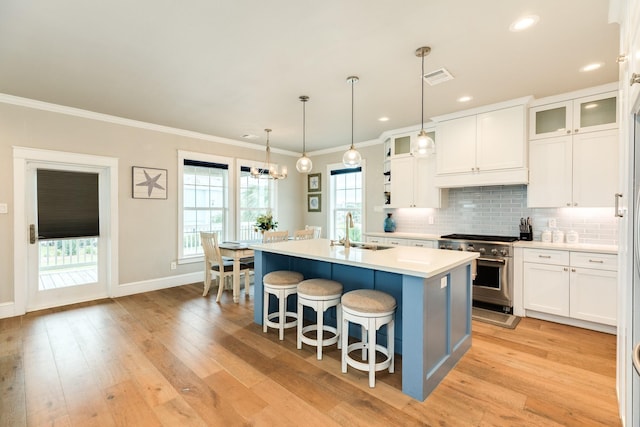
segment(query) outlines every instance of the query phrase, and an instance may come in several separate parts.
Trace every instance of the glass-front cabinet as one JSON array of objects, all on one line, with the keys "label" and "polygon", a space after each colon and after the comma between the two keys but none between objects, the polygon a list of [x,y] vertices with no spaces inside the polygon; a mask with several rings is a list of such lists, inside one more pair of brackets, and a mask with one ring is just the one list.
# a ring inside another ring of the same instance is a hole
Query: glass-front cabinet
[{"label": "glass-front cabinet", "polygon": [[618,128],[617,117],[616,91],[556,103],[543,105],[530,108],[530,122],[529,139],[536,139],[574,134],[582,132],[588,132],[614,129]]}]

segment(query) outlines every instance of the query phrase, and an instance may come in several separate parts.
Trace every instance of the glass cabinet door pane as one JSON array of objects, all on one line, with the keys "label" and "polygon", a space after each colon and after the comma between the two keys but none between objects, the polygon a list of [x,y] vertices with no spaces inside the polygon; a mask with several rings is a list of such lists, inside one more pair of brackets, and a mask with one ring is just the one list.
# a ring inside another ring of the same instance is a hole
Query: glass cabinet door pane
[{"label": "glass cabinet door pane", "polygon": [[580,128],[607,124],[616,122],[616,98],[614,97],[605,99],[597,100],[580,103]]},{"label": "glass cabinet door pane", "polygon": [[411,149],[410,142],[411,137],[409,136],[404,136],[402,137],[398,137],[394,138],[394,155],[409,154]]},{"label": "glass cabinet door pane", "polygon": [[552,109],[544,110],[536,112],[535,125],[535,131],[536,135],[539,135],[547,133],[551,133],[565,130],[567,125],[566,121],[567,113],[566,106]]}]

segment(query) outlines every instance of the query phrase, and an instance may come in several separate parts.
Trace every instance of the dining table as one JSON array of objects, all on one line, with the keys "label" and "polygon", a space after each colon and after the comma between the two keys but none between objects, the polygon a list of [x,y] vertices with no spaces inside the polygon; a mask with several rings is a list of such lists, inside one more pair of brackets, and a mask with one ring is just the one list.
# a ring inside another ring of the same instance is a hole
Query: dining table
[{"label": "dining table", "polygon": [[[233,299],[234,303],[239,303],[240,287],[240,263],[242,259],[254,256],[254,251],[249,245],[257,241],[226,241],[218,244],[222,256],[228,257],[233,259]],[[246,289],[246,293],[250,290]]]}]

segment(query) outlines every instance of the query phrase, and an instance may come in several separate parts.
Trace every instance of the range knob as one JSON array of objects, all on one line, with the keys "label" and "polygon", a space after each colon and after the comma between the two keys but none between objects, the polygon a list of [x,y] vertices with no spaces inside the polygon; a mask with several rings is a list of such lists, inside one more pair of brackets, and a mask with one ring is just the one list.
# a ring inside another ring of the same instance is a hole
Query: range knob
[{"label": "range knob", "polygon": [[453,249],[452,245],[447,245],[446,249],[451,250]]},{"label": "range knob", "polygon": [[464,247],[462,246],[460,246],[456,249],[459,251],[464,251]]},{"label": "range knob", "polygon": [[446,246],[443,244],[438,247],[441,249],[446,249]]},{"label": "range knob", "polygon": [[475,252],[475,248],[473,246],[469,245],[466,250],[470,252]]},{"label": "range knob", "polygon": [[507,256],[508,252],[506,249],[502,249],[501,248],[500,253],[502,256]]},{"label": "range knob", "polygon": [[498,250],[494,248],[495,249],[491,249],[491,254],[495,256],[498,254]]},{"label": "range knob", "polygon": [[480,254],[485,254],[486,250],[485,248],[480,248],[479,251]]}]

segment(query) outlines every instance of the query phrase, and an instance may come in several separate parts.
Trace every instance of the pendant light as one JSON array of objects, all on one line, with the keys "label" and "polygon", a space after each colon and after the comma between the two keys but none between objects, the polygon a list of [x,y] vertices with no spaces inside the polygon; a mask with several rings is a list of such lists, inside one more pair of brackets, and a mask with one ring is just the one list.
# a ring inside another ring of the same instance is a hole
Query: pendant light
[{"label": "pendant light", "polygon": [[434,153],[435,149],[435,143],[432,138],[429,137],[424,129],[424,57],[430,54],[431,48],[429,47],[420,47],[415,51],[415,55],[422,58],[422,71],[420,76],[421,82],[421,129],[418,135],[415,143],[411,150],[413,155],[420,157],[428,156]]},{"label": "pendant light", "polygon": [[251,176],[255,178],[262,179],[285,179],[287,176],[287,170],[286,166],[283,166],[281,172],[276,165],[271,164],[270,154],[269,133],[273,130],[269,129],[264,129],[267,134],[266,147],[266,154],[265,163],[263,168],[251,167],[250,172]]},{"label": "pendant light", "polygon": [[355,149],[354,144],[354,84],[360,80],[357,76],[347,76],[347,82],[351,83],[352,100],[351,107],[352,114],[351,115],[351,144],[350,149],[345,152],[343,156],[343,164],[347,167],[352,168],[360,166],[361,162],[361,154]]},{"label": "pendant light", "polygon": [[296,168],[299,173],[309,173],[312,169],[312,162],[310,158],[306,154],[306,103],[309,99],[309,97],[305,95],[298,97],[303,104],[303,148],[302,157],[299,158],[296,163]]}]

